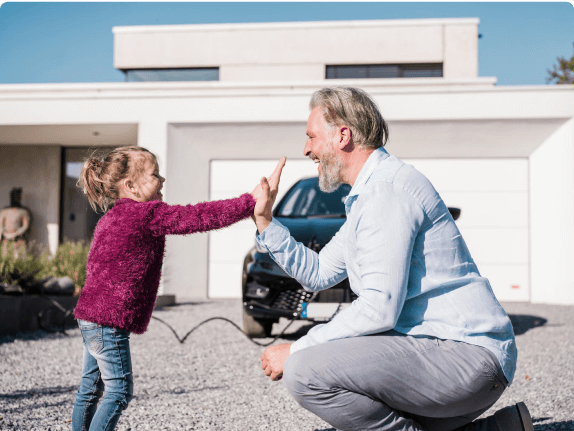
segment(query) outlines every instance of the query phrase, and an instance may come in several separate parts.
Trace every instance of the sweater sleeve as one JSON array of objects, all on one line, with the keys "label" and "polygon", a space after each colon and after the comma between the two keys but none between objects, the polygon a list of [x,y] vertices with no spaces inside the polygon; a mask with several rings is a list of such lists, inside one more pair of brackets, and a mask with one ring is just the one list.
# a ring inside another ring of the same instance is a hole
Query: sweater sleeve
[{"label": "sweater sleeve", "polygon": [[226,227],[242,220],[252,215],[256,202],[250,193],[246,193],[237,198],[200,203],[193,205],[168,205],[162,202],[150,212],[148,226],[153,235],[157,236],[168,235],[178,235],[209,231]]}]

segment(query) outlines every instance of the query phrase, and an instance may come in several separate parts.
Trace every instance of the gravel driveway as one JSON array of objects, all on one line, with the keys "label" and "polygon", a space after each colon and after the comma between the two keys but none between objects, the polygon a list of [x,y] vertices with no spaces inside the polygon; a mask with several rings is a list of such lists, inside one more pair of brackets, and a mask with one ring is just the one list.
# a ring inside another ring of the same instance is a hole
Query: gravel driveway
[{"label": "gravel driveway", "polygon": [[[181,345],[166,326],[153,319],[146,334],[132,337],[131,344],[135,386],[135,396],[120,420],[117,430],[298,430],[311,431],[332,429],[329,425],[297,405],[287,392],[282,382],[272,382],[261,372],[259,358],[264,349],[254,344],[227,322],[213,320],[196,331]],[[0,430],[70,430],[72,407],[80,377],[82,349],[79,329],[71,329],[67,335],[36,332],[0,338]],[[558,306],[505,303],[504,307],[514,320],[519,352],[519,361],[514,382],[488,414],[501,407],[523,400],[529,408],[535,423],[535,430],[574,430],[574,306]],[[201,302],[189,302],[155,311],[154,315],[169,322],[181,336],[204,319],[215,316],[225,316],[241,326],[241,300],[216,300]],[[287,340],[292,341],[308,329],[308,325],[298,322],[289,328]],[[275,325],[274,333],[278,333],[287,322]]]}]

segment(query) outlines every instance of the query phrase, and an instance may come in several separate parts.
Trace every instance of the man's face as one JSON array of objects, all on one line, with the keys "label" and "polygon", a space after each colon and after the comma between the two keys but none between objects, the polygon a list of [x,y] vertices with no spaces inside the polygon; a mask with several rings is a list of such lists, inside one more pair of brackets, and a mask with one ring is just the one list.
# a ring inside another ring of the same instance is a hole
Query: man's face
[{"label": "man's face", "polygon": [[331,192],[337,189],[343,182],[341,175],[343,164],[341,157],[337,153],[335,148],[336,128],[330,129],[324,118],[321,107],[314,108],[309,117],[307,127],[307,134],[308,138],[304,150],[304,155],[310,158],[318,164],[319,182],[320,189],[325,192]]}]

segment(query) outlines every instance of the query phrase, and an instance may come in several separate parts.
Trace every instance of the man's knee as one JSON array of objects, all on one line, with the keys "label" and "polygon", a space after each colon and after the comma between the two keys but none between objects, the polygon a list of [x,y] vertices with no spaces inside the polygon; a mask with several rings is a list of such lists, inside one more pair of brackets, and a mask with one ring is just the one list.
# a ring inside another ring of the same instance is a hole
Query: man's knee
[{"label": "man's knee", "polygon": [[292,396],[300,403],[302,397],[309,392],[309,375],[308,364],[305,359],[305,352],[303,350],[294,353],[289,356],[284,364],[283,377],[286,387]]},{"label": "man's knee", "polygon": [[306,407],[307,402],[318,397],[327,392],[331,392],[330,386],[327,381],[321,361],[317,361],[316,351],[311,347],[296,352],[288,357],[284,365],[283,379],[288,390],[293,397],[301,406]]}]

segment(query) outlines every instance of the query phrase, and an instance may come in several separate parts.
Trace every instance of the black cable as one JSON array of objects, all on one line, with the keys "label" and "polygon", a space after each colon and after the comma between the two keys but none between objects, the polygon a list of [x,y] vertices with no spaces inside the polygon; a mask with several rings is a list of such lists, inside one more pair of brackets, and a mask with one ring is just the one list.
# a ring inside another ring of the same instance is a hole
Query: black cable
[{"label": "black cable", "polygon": [[[151,318],[158,321],[168,327],[174,335],[181,345],[183,344],[192,333],[201,326],[211,321],[218,320],[226,321],[234,326],[238,330],[248,338],[248,340],[257,345],[262,347],[266,347],[272,344],[283,335],[292,324],[306,309],[309,303],[313,301],[317,295],[316,291],[309,300],[290,320],[286,327],[268,343],[260,343],[252,339],[234,322],[229,319],[222,317],[215,317],[209,318],[199,323],[185,334],[181,339],[173,327],[163,320],[153,315],[152,314]],[[60,332],[66,335],[68,335],[65,330],[65,323],[67,318],[72,312],[74,307],[66,310],[62,305],[48,296],[44,295],[41,295],[42,298],[49,301],[61,311],[64,315],[60,331],[56,331],[45,328],[42,324],[41,320],[46,309],[41,310],[38,314],[37,319],[39,327],[46,332],[51,333]],[[334,314],[328,319],[328,321],[332,320],[339,311],[343,303],[340,303]]]},{"label": "black cable", "polygon": [[[202,325],[210,321],[217,320],[222,320],[230,323],[243,334],[247,337],[250,341],[259,346],[265,347],[270,345],[274,343],[277,339],[281,337],[291,325],[301,314],[306,309],[308,304],[313,301],[317,294],[318,293],[313,293],[313,294],[309,301],[305,303],[305,304],[298,313],[293,313],[295,314],[290,320],[287,326],[283,329],[281,333],[275,336],[273,340],[267,343],[260,343],[250,338],[237,324],[230,320],[226,318],[220,317],[215,317],[209,318],[201,322],[186,333],[184,337],[180,338],[179,336],[172,326],[167,323],[161,319],[157,317],[152,315],[151,317],[167,326],[169,328],[180,343],[183,344],[189,335]],[[335,314],[339,311],[340,305],[339,307],[333,316],[329,320],[333,318]]]}]

